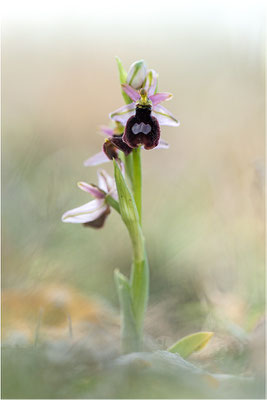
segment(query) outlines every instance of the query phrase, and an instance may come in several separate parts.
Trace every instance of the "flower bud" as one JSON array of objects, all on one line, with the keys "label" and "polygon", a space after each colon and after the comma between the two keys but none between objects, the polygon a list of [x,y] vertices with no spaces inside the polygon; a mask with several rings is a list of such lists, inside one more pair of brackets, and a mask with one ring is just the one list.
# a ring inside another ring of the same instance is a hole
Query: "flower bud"
[{"label": "flower bud", "polygon": [[142,86],[146,78],[147,69],[144,60],[140,60],[133,63],[130,68],[127,77],[127,84],[128,84],[135,89],[140,89]]}]

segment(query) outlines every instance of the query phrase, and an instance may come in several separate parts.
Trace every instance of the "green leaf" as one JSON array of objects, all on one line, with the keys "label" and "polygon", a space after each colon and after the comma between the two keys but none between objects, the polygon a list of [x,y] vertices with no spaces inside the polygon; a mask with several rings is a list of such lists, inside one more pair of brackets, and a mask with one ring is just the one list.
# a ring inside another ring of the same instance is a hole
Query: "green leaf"
[{"label": "green leaf", "polygon": [[139,222],[139,217],[135,202],[131,192],[127,185],[127,184],[117,163],[114,158],[113,162],[114,164],[114,174],[118,193],[119,199],[120,210],[122,218],[129,232],[132,241],[134,252],[134,258],[137,262],[144,260],[144,240],[143,236]]},{"label": "green leaf", "polygon": [[169,352],[175,353],[179,353],[181,357],[185,358],[192,354],[194,352],[199,351],[205,347],[213,335],[213,332],[199,332],[186,336],[178,341],[170,347],[168,349]]},{"label": "green leaf", "polygon": [[122,322],[121,334],[122,340],[122,349],[124,353],[136,351],[139,347],[139,338],[136,327],[131,296],[131,290],[129,282],[127,278],[121,273],[117,269],[114,272],[114,277],[119,298],[121,314]]},{"label": "green leaf", "polygon": [[120,83],[122,84],[126,83],[127,76],[127,72],[125,70],[119,57],[116,56],[115,58],[117,63],[119,73]]},{"label": "green leaf", "polygon": [[133,193],[135,201],[139,216],[139,221],[141,226],[142,222],[142,175],[141,154],[141,148],[139,147],[140,148],[133,149],[132,153],[133,165]]},{"label": "green leaf", "polygon": [[[115,58],[116,60],[119,73],[119,75],[120,83],[122,84],[126,83],[127,77],[127,73],[125,70],[119,57],[116,56]],[[132,103],[132,101],[128,95],[122,90],[121,90],[124,101],[128,104]]]}]

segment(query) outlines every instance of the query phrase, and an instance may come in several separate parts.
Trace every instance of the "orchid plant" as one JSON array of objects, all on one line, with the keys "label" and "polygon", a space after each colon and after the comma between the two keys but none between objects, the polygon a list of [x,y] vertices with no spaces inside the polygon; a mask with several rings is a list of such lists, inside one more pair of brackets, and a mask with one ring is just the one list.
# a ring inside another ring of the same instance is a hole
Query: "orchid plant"
[{"label": "orchid plant", "polygon": [[[130,279],[115,269],[115,280],[119,298],[122,318],[122,346],[124,352],[138,351],[142,349],[144,318],[147,306],[149,293],[149,268],[142,228],[142,185],[141,154],[143,150],[162,149],[168,148],[168,144],[161,138],[160,125],[167,125],[175,127],[179,127],[179,121],[161,103],[171,99],[172,94],[166,92],[158,93],[158,74],[153,70],[148,70],[144,61],[138,61],[132,64],[127,75],[120,60],[117,58],[122,94],[126,104],[110,114],[112,126],[102,126],[101,130],[105,137],[102,150],[85,161],[84,166],[94,166],[113,161],[114,167],[114,179],[103,170],[98,170],[98,185],[90,184],[82,182],[78,183],[79,188],[89,193],[94,199],[84,205],[66,212],[62,217],[62,222],[80,223],[93,228],[101,228],[110,212],[111,208],[115,209],[120,215],[128,230],[132,245],[133,259]],[[196,348],[209,339],[210,333],[203,337],[202,331],[201,344],[195,336],[189,340]],[[174,352],[181,347],[180,341],[168,350]],[[187,347],[189,341],[185,340]]]}]

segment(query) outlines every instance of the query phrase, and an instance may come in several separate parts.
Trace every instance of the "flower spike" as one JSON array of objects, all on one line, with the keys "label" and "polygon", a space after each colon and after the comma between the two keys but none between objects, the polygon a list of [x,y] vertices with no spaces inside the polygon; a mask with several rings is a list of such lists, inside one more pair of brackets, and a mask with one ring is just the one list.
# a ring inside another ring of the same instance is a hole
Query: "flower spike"
[{"label": "flower spike", "polygon": [[148,73],[143,59],[132,64],[127,76],[125,71],[122,66],[121,61],[117,59],[119,68],[121,85],[123,92],[132,103],[124,105],[115,111],[108,116],[115,122],[117,128],[102,126],[101,130],[108,138],[103,145],[103,151],[83,162],[85,166],[92,166],[107,162],[113,159],[119,160],[119,151],[122,151],[126,156],[131,153],[132,149],[137,147],[142,146],[146,149],[161,148],[168,148],[168,144],[160,139],[160,125],[179,126],[180,122],[175,118],[173,114],[159,103],[172,99],[172,94],[167,92],[157,93],[158,79],[158,75],[156,71],[151,69]]},{"label": "flower spike", "polygon": [[115,278],[118,291],[122,317],[122,353],[142,352],[144,318],[148,303],[149,291],[149,268],[144,237],[142,230],[142,174],[141,149],[168,148],[168,144],[160,138],[160,125],[179,126],[179,121],[161,103],[170,99],[173,94],[165,92],[158,93],[158,74],[152,69],[148,71],[143,60],[137,61],[131,65],[128,74],[124,68],[120,59],[116,57],[122,94],[126,104],[110,114],[110,118],[113,122],[113,127],[101,126],[101,131],[105,138],[102,151],[91,157],[84,162],[85,167],[113,161],[115,180],[103,169],[97,171],[98,179],[97,185],[87,183],[82,181],[77,183],[79,188],[94,198],[85,204],[65,212],[62,217],[62,221],[66,223],[79,223],[86,227],[101,228],[113,208],[118,212],[126,226],[130,236],[133,252],[133,259],[131,273],[129,279],[116,271]]},{"label": "flower spike", "polygon": [[122,107],[110,114],[110,118],[126,126],[122,139],[130,148],[135,148],[144,145],[144,149],[152,149],[158,146],[160,139],[160,125],[179,126],[179,121],[167,109],[160,105],[161,102],[171,99],[172,95],[171,93],[156,93],[157,85],[157,74],[154,70],[150,70],[147,75],[144,87],[143,87],[138,91],[128,84],[122,84],[122,88],[125,93],[133,102]]}]

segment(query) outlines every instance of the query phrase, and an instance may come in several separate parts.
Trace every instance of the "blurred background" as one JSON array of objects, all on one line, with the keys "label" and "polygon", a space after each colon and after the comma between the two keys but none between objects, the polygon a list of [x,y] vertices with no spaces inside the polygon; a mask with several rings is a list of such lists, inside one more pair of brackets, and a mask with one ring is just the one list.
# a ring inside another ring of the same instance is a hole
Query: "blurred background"
[{"label": "blurred background", "polygon": [[[131,257],[131,250],[126,229],[113,210],[102,230],[86,229],[79,225],[61,223],[61,216],[65,211],[88,202],[89,196],[77,188],[78,180],[97,184],[96,167],[85,168],[82,161],[101,150],[103,138],[99,133],[99,125],[108,124],[108,113],[123,105],[114,56],[120,56],[127,71],[134,61],[142,59],[159,73],[159,90],[172,92],[175,96],[167,106],[181,122],[180,128],[162,127],[162,138],[170,144],[170,150],[143,151],[143,194],[144,226],[151,271],[151,294],[146,323],[147,340],[164,349],[182,336],[200,330],[214,330],[215,335],[207,349],[195,356],[195,360],[220,373],[264,373],[264,192],[264,9],[261,1],[198,1],[130,2],[101,0],[96,2],[75,1],[57,2],[12,1],[5,4],[2,34],[2,198],[3,213],[2,234],[2,301],[3,307],[2,340],[8,346],[30,346],[36,341],[64,340],[70,335],[77,340],[89,339],[89,347],[110,349],[111,354],[118,345],[119,328],[117,296],[113,280],[113,272],[116,267],[129,276]],[[33,385],[30,376],[26,379],[22,372],[24,362],[4,353],[3,366],[6,398],[31,396],[27,391]],[[49,394],[40,382],[32,396],[55,398],[58,386]],[[112,165],[107,164],[103,167],[112,175]],[[15,375],[17,380],[17,390],[12,384]]]}]

